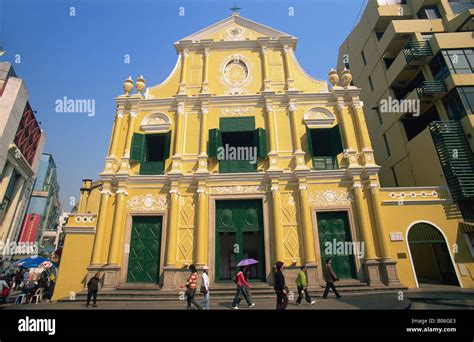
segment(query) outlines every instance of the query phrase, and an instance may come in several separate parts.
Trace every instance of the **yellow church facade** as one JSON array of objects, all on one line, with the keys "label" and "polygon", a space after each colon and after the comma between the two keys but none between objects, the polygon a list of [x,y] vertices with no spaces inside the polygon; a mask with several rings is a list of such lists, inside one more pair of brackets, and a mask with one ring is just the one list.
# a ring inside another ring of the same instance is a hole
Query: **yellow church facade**
[{"label": "yellow church facade", "polygon": [[310,285],[323,284],[323,268],[326,258],[331,257],[342,284],[358,282],[374,287],[417,287],[423,280],[473,288],[472,237],[468,226],[460,222],[448,190],[442,187],[404,188],[380,188],[375,161],[359,95],[361,90],[351,85],[352,76],[347,69],[340,76],[333,69],[329,73],[329,84],[308,75],[299,64],[294,53],[297,41],[295,37],[246,19],[236,14],[174,43],[179,58],[168,78],[159,85],[147,87],[144,77],[124,81],[124,94],[117,97],[114,125],[104,169],[98,181],[84,180],[77,212],[69,217],[64,230],[66,234],[54,297],[58,299],[83,290],[88,278],[100,270],[105,288],[113,289],[125,284],[155,284],[165,290],[180,289],[184,284],[188,265],[209,266],[211,285],[231,283],[238,262],[246,257],[260,261],[251,268],[251,279],[272,284],[274,262],[283,260],[288,284],[292,285],[299,267],[306,264]]}]

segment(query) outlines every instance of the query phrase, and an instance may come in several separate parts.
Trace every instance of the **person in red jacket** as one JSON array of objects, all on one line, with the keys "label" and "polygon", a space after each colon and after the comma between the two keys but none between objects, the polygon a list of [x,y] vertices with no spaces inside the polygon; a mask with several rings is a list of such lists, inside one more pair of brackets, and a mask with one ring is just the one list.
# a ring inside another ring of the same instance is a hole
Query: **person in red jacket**
[{"label": "person in red jacket", "polygon": [[250,289],[250,285],[246,280],[243,272],[247,272],[248,266],[241,266],[239,271],[236,276],[237,289],[236,294],[232,303],[232,308],[237,309],[239,309],[238,304],[237,304],[241,295],[243,296],[247,303],[249,307],[250,308],[254,308],[255,304],[251,302],[251,300],[248,295],[247,291],[245,291],[245,288]]},{"label": "person in red jacket", "polygon": [[197,285],[198,275],[197,270],[194,264],[189,265],[189,269],[191,273],[187,280],[186,284],[187,292],[186,290],[187,302],[187,309],[190,310],[192,309],[192,305],[194,305],[197,309],[201,310],[203,308],[202,307],[195,299]]}]

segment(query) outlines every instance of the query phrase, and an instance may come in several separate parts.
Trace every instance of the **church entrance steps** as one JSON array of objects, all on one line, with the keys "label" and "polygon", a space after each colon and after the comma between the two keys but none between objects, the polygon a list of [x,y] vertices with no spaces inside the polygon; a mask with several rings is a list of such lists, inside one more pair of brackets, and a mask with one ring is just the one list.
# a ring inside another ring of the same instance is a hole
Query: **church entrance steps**
[{"label": "church entrance steps", "polygon": [[[98,297],[100,301],[176,301],[185,299],[184,295],[185,289],[165,290],[161,289],[159,285],[143,284],[124,284],[115,289],[100,289]],[[357,281],[343,281],[336,283],[338,291],[342,294],[361,293],[377,293],[396,292],[400,290],[406,290],[406,287],[369,286],[368,284]],[[235,294],[235,283],[218,284],[211,287],[211,295],[213,299],[226,300],[232,301]],[[272,286],[265,283],[252,283],[251,293],[254,299],[267,299],[276,297]],[[309,286],[309,291],[313,296],[322,297],[324,290],[324,286]],[[82,291],[76,294],[75,300],[86,301],[87,291]],[[296,300],[297,295],[295,286],[289,286]],[[61,302],[66,302],[70,300],[69,298],[64,298],[59,300]],[[203,296],[197,292],[197,298],[199,299]]]}]

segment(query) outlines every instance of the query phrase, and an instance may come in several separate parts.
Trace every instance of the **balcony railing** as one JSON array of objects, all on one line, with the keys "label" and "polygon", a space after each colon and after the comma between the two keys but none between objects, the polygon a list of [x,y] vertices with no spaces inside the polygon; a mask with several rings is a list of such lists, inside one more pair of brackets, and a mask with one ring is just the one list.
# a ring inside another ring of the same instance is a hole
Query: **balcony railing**
[{"label": "balcony railing", "polygon": [[444,82],[438,81],[423,81],[420,86],[416,88],[417,91],[420,98],[430,98],[435,97],[440,94],[447,92],[447,90],[446,86]]},{"label": "balcony railing", "polygon": [[408,64],[414,64],[418,62],[425,62],[426,57],[433,55],[431,47],[428,41],[410,41],[408,43],[403,51],[405,57]]},{"label": "balcony railing", "polygon": [[446,180],[452,196],[455,201],[469,199],[474,199],[474,156],[470,149],[470,147],[460,123],[456,121],[436,121],[430,124],[430,130],[439,158]]}]

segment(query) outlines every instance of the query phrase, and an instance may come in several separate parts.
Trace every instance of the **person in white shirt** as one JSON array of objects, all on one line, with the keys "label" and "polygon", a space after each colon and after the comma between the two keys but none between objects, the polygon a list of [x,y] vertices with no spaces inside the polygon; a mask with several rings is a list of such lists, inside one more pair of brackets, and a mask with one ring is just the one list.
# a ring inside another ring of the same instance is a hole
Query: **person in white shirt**
[{"label": "person in white shirt", "polygon": [[209,275],[208,277],[209,268],[208,266],[204,266],[203,270],[201,283],[201,287],[200,291],[203,296],[202,302],[201,303],[202,305],[204,310],[208,310],[210,309],[209,296]]}]

